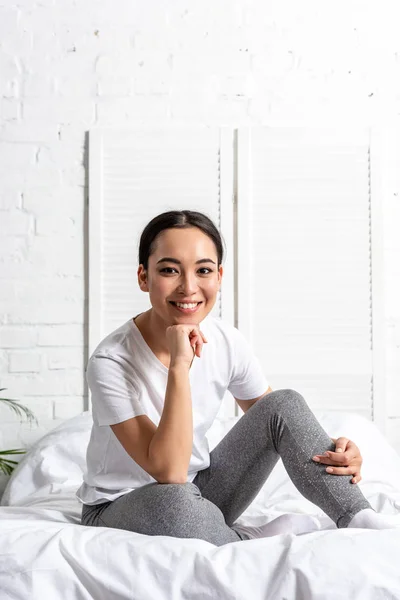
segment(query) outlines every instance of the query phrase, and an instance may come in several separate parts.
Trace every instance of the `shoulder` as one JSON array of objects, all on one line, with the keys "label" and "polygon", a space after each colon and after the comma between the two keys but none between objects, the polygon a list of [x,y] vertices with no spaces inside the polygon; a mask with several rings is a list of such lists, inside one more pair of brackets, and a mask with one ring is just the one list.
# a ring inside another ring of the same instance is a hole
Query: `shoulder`
[{"label": "shoulder", "polygon": [[87,364],[85,373],[87,381],[91,390],[100,390],[109,392],[111,388],[115,394],[116,390],[126,390],[128,385],[129,389],[139,390],[139,380],[137,364],[137,358],[140,353],[136,352],[134,346],[135,342],[130,334],[129,321],[122,326],[112,332],[103,339],[98,345],[90,357]]},{"label": "shoulder", "polygon": [[88,365],[100,358],[107,358],[113,361],[125,364],[131,361],[127,360],[132,356],[132,330],[131,319],[121,326],[107,335],[97,346],[89,358]]}]

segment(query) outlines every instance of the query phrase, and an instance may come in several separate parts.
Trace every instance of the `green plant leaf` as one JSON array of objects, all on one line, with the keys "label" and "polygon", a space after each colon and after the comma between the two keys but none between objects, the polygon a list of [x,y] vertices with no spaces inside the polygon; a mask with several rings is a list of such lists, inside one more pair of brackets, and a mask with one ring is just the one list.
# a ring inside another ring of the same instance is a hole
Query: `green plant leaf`
[{"label": "green plant leaf", "polygon": [[[10,408],[14,413],[22,419],[25,416],[31,424],[33,422],[38,423],[37,419],[31,410],[16,400],[5,398],[0,398],[0,401]],[[10,475],[18,464],[18,462],[10,459],[11,458],[3,458],[4,456],[8,456],[27,453],[25,449],[12,449],[10,450],[6,450],[0,451],[0,472],[6,475]],[[4,391],[7,388],[0,388],[0,392]]]},{"label": "green plant leaf", "polygon": [[6,475],[11,475],[14,469],[15,468],[11,466],[6,463],[2,460],[0,458],[0,472],[1,472]]},{"label": "green plant leaf", "polygon": [[[30,423],[35,422],[37,426],[38,422],[37,419],[31,410],[27,407],[23,405],[19,402],[15,400],[7,398],[0,398],[0,402],[6,403],[7,406],[18,416],[22,419],[25,416]],[[0,392],[5,390],[7,388],[0,388]]]},{"label": "green plant leaf", "polygon": [[2,456],[14,455],[21,454],[25,454],[27,450],[21,449],[12,449],[10,450],[4,450],[0,451],[0,472],[6,475],[10,475],[15,468],[15,466],[19,464],[18,461],[11,460],[10,458],[2,458]]},{"label": "green plant leaf", "polygon": [[5,475],[11,475],[13,470],[14,470],[13,468],[6,464],[1,460],[0,461],[0,472],[4,474]]},{"label": "green plant leaf", "polygon": [[13,461],[9,459],[4,459],[0,457],[0,472],[4,472],[2,473],[6,475],[11,475],[12,472],[15,468],[18,463],[17,461]]}]

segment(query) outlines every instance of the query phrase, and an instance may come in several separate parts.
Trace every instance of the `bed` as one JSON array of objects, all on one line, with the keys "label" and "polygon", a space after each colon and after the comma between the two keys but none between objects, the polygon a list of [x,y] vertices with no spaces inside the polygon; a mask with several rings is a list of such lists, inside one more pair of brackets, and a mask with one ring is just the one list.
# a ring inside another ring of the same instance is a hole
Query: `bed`
[{"label": "bed", "polygon": [[[316,506],[301,496],[290,480],[280,460],[258,495],[238,521],[247,524],[266,523],[285,513],[299,519],[310,514],[317,519],[319,529],[299,535],[287,532],[271,537],[238,542],[219,547],[202,540],[143,535],[115,529],[85,527],[80,524],[81,506],[74,494],[81,483],[91,426],[91,413],[85,412],[68,420],[36,442],[29,450],[11,477],[1,500],[0,515],[0,600],[76,600],[129,600],[221,599],[250,600],[280,599],[329,600],[348,599],[357,600],[400,599],[400,529],[380,530],[340,529]],[[315,411],[317,418],[331,437],[348,436],[358,444],[364,459],[360,487],[374,509],[400,524],[400,457],[388,443],[373,423],[356,414]],[[240,417],[217,419],[207,434],[211,450]]]}]

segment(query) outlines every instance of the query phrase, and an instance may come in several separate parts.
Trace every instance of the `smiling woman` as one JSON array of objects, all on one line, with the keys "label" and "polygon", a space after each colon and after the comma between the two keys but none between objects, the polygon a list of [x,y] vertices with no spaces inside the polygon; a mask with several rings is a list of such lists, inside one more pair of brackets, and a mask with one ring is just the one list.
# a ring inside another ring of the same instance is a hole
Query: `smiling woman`
[{"label": "smiling woman", "polygon": [[[242,334],[229,324],[210,315],[223,279],[223,246],[221,237],[214,223],[205,214],[183,210],[164,213],[155,217],[145,228],[140,238],[137,276],[140,289],[149,295],[151,308],[131,319],[105,338],[94,351],[87,366],[87,380],[92,393],[93,425],[87,453],[87,471],[77,495],[83,504],[82,523],[86,525],[114,527],[145,534],[200,538],[218,545],[270,535],[269,529],[238,526],[235,522],[256,496],[280,458],[297,489],[308,499],[322,508],[338,527],[359,526],[352,520],[367,509],[376,516],[369,503],[358,488],[348,484],[360,467],[358,448],[349,440],[338,460],[334,443],[323,429],[300,394],[290,389],[272,391],[257,359]],[[227,389],[246,413],[210,453],[205,435],[214,421]],[[339,465],[332,476],[321,466]],[[380,528],[386,525],[373,519],[368,526]],[[320,465],[312,459],[321,456]]]}]

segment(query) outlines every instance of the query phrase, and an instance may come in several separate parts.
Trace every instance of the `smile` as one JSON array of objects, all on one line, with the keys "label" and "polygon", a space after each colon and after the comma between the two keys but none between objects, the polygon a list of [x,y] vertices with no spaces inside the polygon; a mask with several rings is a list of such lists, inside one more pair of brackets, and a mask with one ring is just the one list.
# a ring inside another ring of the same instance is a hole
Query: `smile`
[{"label": "smile", "polygon": [[196,311],[199,306],[202,302],[188,303],[172,302],[171,300],[170,304],[176,308],[178,310],[182,312],[189,312],[191,313]]}]

